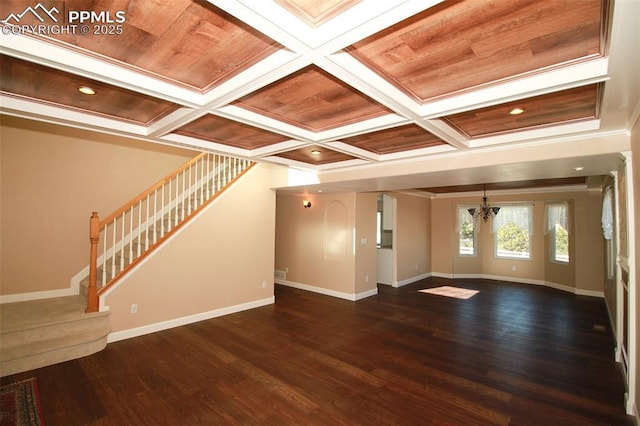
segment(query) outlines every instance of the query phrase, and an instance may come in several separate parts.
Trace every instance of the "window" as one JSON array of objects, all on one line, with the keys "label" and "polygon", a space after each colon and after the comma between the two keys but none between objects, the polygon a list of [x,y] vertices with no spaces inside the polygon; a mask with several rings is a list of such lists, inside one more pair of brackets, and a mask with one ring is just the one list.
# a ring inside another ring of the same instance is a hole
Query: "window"
[{"label": "window", "polygon": [[493,218],[493,227],[495,248],[497,257],[506,258],[530,259],[530,245],[532,229],[532,205],[513,205],[511,206],[502,206],[498,215]]},{"label": "window", "polygon": [[568,209],[568,203],[564,202],[562,203],[546,204],[546,229],[545,233],[549,235],[550,245],[551,260],[556,262],[569,263],[569,232]]},{"label": "window", "polygon": [[458,237],[459,255],[464,256],[472,256],[476,255],[476,232],[475,221],[468,211],[469,206],[457,206],[457,227]]}]

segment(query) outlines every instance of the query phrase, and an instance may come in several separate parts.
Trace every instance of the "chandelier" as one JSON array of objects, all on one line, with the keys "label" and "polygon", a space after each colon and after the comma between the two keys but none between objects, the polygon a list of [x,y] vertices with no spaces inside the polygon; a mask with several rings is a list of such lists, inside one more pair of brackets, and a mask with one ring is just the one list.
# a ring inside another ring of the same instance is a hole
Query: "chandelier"
[{"label": "chandelier", "polygon": [[486,183],[483,188],[484,195],[482,199],[482,203],[479,207],[466,209],[473,218],[481,217],[485,222],[490,218],[497,215],[501,207],[493,207],[487,203],[486,188]]}]

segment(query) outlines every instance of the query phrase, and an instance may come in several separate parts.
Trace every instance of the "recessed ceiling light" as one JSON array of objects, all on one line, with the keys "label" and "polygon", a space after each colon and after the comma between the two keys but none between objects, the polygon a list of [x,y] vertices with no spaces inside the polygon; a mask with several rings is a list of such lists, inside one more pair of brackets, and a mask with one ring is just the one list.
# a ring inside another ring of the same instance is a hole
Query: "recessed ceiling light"
[{"label": "recessed ceiling light", "polygon": [[514,108],[508,113],[511,115],[517,115],[522,114],[525,110],[522,108]]},{"label": "recessed ceiling light", "polygon": [[582,166],[577,166],[579,167],[574,167],[574,170],[577,171],[581,171],[585,168]]},{"label": "recessed ceiling light", "polygon": [[315,149],[311,151],[311,154],[314,155],[320,155],[321,153],[321,151],[316,149]]},{"label": "recessed ceiling light", "polygon": [[88,95],[93,95],[96,93],[95,90],[90,87],[86,86],[81,86],[77,89],[82,93]]}]

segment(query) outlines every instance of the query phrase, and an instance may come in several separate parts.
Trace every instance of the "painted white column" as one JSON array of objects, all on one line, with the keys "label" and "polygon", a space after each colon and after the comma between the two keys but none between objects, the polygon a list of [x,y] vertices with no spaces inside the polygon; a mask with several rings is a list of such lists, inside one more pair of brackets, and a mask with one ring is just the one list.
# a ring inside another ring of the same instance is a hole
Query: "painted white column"
[{"label": "painted white column", "polygon": [[616,336],[615,361],[620,363],[624,362],[625,376],[625,380],[627,380],[626,360],[623,357],[623,345],[624,335],[626,328],[626,324],[624,324],[623,305],[623,294],[624,290],[621,276],[620,257],[620,232],[619,221],[617,217],[618,211],[619,188],[618,175],[617,171],[609,172],[614,180],[614,186],[613,190],[614,200],[613,202],[615,215],[614,238],[612,250],[615,250],[615,265],[612,265],[615,270],[616,302],[616,316],[615,320],[616,332]]},{"label": "painted white column", "polygon": [[625,396],[626,404],[626,413],[632,415],[637,416],[637,407],[635,406],[637,363],[637,353],[636,322],[637,314],[636,298],[637,296],[635,255],[632,253],[635,248],[635,225],[634,188],[631,151],[627,151],[622,153],[624,159],[626,191],[627,237],[627,254],[629,299],[628,316],[628,324],[626,325],[631,332],[628,335],[628,391]]}]

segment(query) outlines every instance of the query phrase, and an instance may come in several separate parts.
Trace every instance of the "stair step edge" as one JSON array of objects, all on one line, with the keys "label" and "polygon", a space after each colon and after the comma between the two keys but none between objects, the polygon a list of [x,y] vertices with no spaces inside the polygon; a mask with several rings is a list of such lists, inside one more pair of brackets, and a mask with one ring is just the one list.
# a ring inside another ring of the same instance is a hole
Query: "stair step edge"
[{"label": "stair step edge", "polygon": [[107,329],[103,329],[80,333],[43,340],[23,343],[16,346],[8,345],[3,345],[3,349],[0,355],[0,362],[5,362],[9,360],[22,358],[26,357],[55,351],[69,347],[75,347],[83,344],[89,342],[97,341],[101,339],[106,339],[112,328],[108,327]]},{"label": "stair step edge", "polygon": [[107,344],[106,337],[97,340],[70,347],[60,349],[41,354],[31,355],[21,358],[9,360],[5,362],[0,362],[0,376],[2,377],[44,367],[50,365],[84,357],[103,350]]},{"label": "stair step edge", "polygon": [[0,328],[0,335],[11,333],[36,329],[44,327],[57,326],[72,323],[74,322],[89,321],[99,317],[108,317],[111,313],[108,311],[100,311],[102,312],[83,313],[85,312],[80,313],[76,316],[64,318],[47,320],[48,321],[40,323],[36,322],[27,324],[19,324],[9,328]]}]

